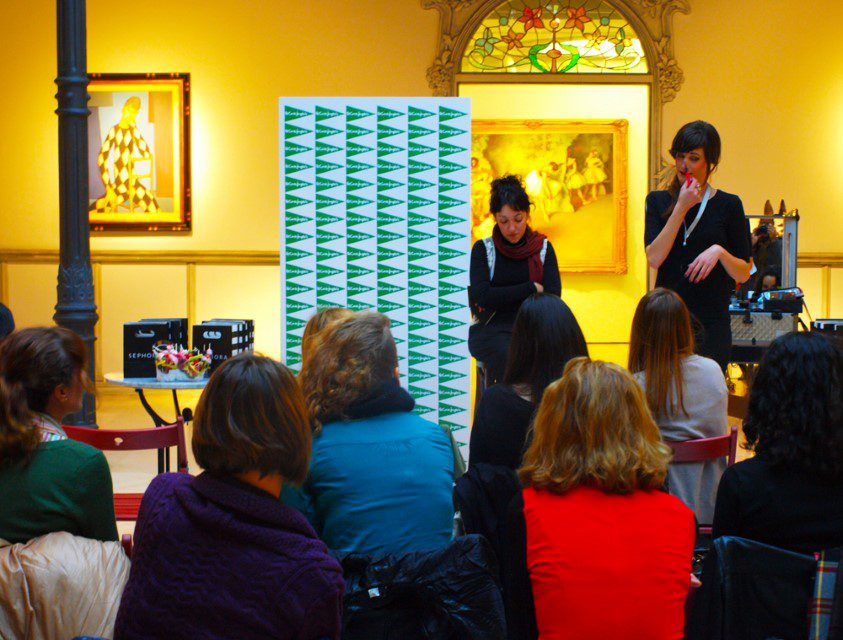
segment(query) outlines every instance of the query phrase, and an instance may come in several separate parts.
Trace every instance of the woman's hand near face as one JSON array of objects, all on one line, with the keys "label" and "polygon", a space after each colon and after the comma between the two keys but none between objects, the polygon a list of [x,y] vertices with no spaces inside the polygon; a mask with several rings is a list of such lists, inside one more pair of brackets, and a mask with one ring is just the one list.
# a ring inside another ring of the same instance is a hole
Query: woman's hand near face
[{"label": "woman's hand near face", "polygon": [[697,256],[697,257],[689,266],[685,273],[690,282],[697,283],[705,279],[710,273],[719,260],[724,251],[720,245],[714,244]]},{"label": "woman's hand near face", "polygon": [[684,180],[678,196],[677,203],[674,209],[674,215],[679,211],[683,217],[690,208],[702,201],[702,190],[699,183],[695,178],[691,177],[690,182],[686,179]]}]

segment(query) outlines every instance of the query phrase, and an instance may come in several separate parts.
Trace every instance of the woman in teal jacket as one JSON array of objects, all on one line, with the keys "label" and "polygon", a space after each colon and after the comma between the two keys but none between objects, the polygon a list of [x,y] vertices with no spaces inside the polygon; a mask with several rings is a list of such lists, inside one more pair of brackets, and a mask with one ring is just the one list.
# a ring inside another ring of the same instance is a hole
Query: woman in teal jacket
[{"label": "woman in teal jacket", "polygon": [[344,552],[397,554],[438,548],[450,542],[453,521],[452,484],[462,462],[443,428],[412,413],[415,401],[398,383],[397,352],[386,315],[367,311],[333,325],[331,330],[320,334],[299,377],[312,415],[317,422],[308,477],[300,490],[285,486],[281,499],[302,511],[330,549]]}]

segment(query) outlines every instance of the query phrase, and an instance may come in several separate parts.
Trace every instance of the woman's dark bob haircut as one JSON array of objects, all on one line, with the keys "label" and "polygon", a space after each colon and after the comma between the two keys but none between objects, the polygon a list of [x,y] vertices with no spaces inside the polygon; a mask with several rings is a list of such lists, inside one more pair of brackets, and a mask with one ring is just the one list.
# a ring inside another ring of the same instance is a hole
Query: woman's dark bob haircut
[{"label": "woman's dark bob haircut", "polygon": [[843,474],[843,350],[828,337],[812,332],[791,332],[773,341],[761,362],[750,393],[748,413],[743,426],[747,441],[746,447],[775,466],[795,470],[829,481],[839,480]]},{"label": "woman's dark bob haircut", "polygon": [[529,212],[532,203],[530,201],[519,176],[513,175],[506,175],[491,182],[490,213],[495,214],[500,212],[505,204],[515,211],[522,212]]},{"label": "woman's dark bob haircut", "polygon": [[721,150],[721,139],[715,127],[709,123],[701,120],[697,120],[686,124],[679,129],[674,138],[670,150],[671,157],[675,157],[678,153],[686,153],[702,147],[708,166],[708,176],[720,162]]},{"label": "woman's dark bob haircut", "polygon": [[230,475],[256,470],[262,475],[279,473],[285,481],[300,485],[307,475],[311,445],[311,426],[303,395],[295,376],[286,366],[269,358],[252,354],[241,354],[224,362],[213,374],[203,392],[195,411],[192,447],[197,463],[208,472]]},{"label": "woman's dark bob haircut", "polygon": [[587,345],[580,327],[570,308],[557,296],[547,293],[535,293],[523,302],[514,322],[503,383],[512,385],[516,384],[529,386],[532,400],[538,407],[546,386],[561,376],[567,362],[573,358],[588,355]]}]

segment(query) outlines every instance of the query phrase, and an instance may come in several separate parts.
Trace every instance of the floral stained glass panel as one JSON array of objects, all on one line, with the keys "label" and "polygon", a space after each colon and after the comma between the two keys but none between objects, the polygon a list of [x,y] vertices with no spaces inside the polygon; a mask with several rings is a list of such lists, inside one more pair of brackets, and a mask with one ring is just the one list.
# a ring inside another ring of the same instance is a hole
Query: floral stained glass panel
[{"label": "floral stained glass panel", "polygon": [[568,5],[538,0],[510,0],[501,4],[486,17],[471,38],[462,58],[461,71],[465,73],[539,73],[640,74],[649,72],[647,62],[637,34],[621,13],[610,4],[602,0],[585,0],[582,4]]}]

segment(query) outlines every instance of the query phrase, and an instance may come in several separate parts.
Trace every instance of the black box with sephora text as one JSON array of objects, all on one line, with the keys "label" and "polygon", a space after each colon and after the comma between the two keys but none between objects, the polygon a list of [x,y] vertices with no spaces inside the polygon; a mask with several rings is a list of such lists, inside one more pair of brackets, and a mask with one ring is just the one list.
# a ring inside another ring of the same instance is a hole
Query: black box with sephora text
[{"label": "black box with sephora text", "polygon": [[185,348],[189,347],[188,341],[190,336],[188,330],[188,318],[143,318],[140,322],[167,322],[170,327],[170,340],[173,344]]},{"label": "black box with sephora text", "polygon": [[204,352],[209,347],[212,351],[212,358],[211,371],[215,370],[220,363],[227,359],[247,350],[248,331],[245,322],[220,321],[207,321],[200,324],[194,325],[192,333],[192,347]]},{"label": "black box with sephora text", "polygon": [[244,350],[253,351],[254,349],[254,320],[250,319],[226,319],[214,318],[203,323],[213,323],[217,322],[224,323],[246,324],[246,346]]},{"label": "black box with sephora text", "polygon": [[124,333],[123,337],[124,357],[123,374],[125,378],[156,378],[155,365],[152,350],[153,345],[160,341],[174,342],[171,330],[172,324],[163,320],[148,320],[144,321],[124,323]]}]

